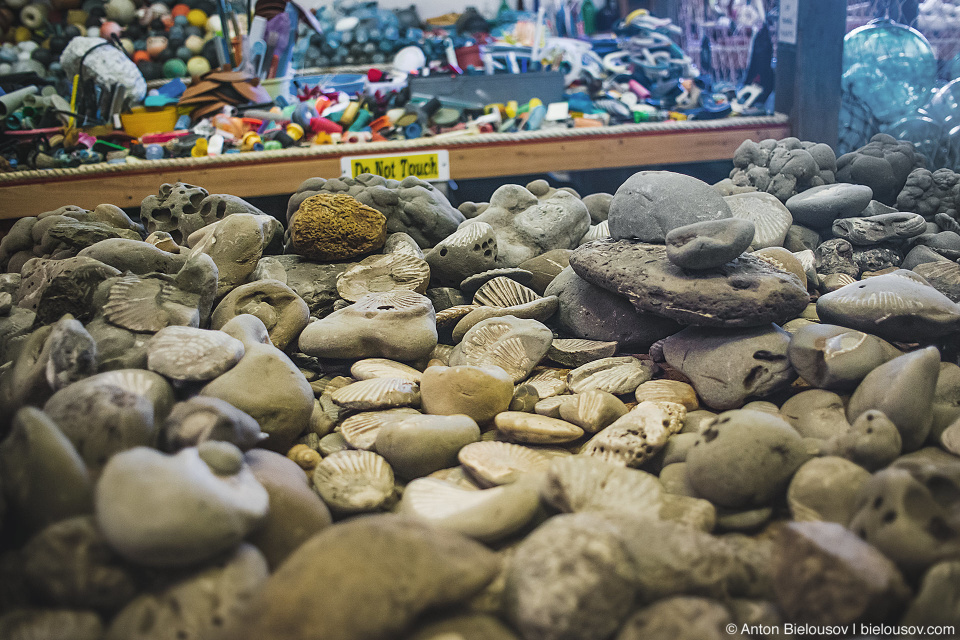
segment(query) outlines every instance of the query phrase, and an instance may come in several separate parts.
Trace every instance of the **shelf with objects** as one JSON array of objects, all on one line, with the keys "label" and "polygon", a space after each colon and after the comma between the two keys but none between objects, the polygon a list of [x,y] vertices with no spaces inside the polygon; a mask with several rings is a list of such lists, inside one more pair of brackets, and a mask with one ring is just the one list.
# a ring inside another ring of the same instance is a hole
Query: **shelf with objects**
[{"label": "shelf with objects", "polygon": [[305,176],[341,176],[344,158],[440,150],[449,154],[443,173],[418,177],[455,179],[727,159],[744,140],[789,136],[789,121],[772,110],[772,52],[749,60],[769,70],[740,87],[726,80],[730,69],[701,73],[681,44],[685,29],[642,10],[617,18],[611,2],[594,12],[585,2],[574,15],[564,3],[562,11],[512,11],[504,5],[490,22],[474,11],[422,21],[413,8],[390,12],[371,4],[336,3],[313,11],[297,4],[256,3],[251,21],[246,11],[225,2],[206,12],[204,2],[126,10],[125,0],[112,0],[101,13],[69,11],[33,31],[22,25],[11,30],[18,44],[3,46],[0,81],[3,128],[0,146],[7,172],[0,175],[1,218],[19,217],[50,209],[59,194],[49,186],[69,188],[78,205],[91,206],[104,197],[131,207],[163,181],[203,182],[214,189],[249,196],[291,193]]}]

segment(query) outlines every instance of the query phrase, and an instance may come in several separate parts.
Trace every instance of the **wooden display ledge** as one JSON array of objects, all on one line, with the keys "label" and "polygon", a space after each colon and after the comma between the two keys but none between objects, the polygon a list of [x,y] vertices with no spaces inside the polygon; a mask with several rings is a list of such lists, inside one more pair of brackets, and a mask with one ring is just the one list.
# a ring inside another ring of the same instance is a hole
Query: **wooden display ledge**
[{"label": "wooden display ledge", "polygon": [[730,159],[741,142],[750,139],[781,138],[791,135],[788,117],[778,114],[773,116],[734,118],[720,120],[650,123],[590,129],[562,129],[516,134],[491,134],[440,139],[428,138],[410,141],[324,146],[193,159],[172,159],[120,165],[100,164],[71,169],[0,174],[0,220],[31,216],[69,204],[91,209],[104,202],[125,208],[138,207],[145,196],[157,193],[160,185],[179,181],[202,186],[210,192],[246,197],[292,194],[306,178],[341,176],[340,157],[438,150],[449,151],[450,177],[455,180],[622,167],[697,162]]}]

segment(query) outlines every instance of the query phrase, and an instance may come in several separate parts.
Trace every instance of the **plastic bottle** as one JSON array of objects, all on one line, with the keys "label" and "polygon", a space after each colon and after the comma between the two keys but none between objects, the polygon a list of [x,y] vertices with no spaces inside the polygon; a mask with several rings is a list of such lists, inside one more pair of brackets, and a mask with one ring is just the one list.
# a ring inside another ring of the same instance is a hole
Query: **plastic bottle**
[{"label": "plastic bottle", "polygon": [[584,0],[581,9],[581,16],[585,35],[593,35],[596,31],[596,8],[592,1],[593,0]]}]

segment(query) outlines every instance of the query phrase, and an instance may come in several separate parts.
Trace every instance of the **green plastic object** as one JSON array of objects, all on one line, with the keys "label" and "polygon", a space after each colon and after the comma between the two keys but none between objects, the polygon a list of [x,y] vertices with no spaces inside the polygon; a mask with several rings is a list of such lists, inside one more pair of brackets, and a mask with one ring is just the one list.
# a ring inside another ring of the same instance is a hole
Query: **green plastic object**
[{"label": "green plastic object", "polygon": [[593,0],[584,0],[581,9],[581,15],[585,34],[589,36],[594,34],[596,31],[596,8],[592,1]]},{"label": "green plastic object", "polygon": [[163,68],[163,73],[164,77],[170,79],[187,76],[187,66],[185,62],[178,58],[171,58],[164,63]]}]

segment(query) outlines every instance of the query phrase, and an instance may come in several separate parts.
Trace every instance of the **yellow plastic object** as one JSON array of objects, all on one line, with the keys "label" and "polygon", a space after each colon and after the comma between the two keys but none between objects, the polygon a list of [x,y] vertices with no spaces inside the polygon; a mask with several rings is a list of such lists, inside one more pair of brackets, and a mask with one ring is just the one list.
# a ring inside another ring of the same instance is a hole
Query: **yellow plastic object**
[{"label": "yellow plastic object", "polygon": [[515,118],[518,112],[519,107],[517,101],[512,100],[507,102],[506,109],[506,116],[509,118]]},{"label": "yellow plastic object", "polygon": [[177,107],[171,105],[157,108],[134,107],[130,113],[122,113],[120,117],[124,132],[133,137],[137,138],[149,133],[162,133],[174,130],[177,118]]},{"label": "yellow plastic object", "polygon": [[321,131],[322,132],[317,133],[314,139],[312,144],[317,145],[332,144],[333,141],[329,133]]},{"label": "yellow plastic object", "polygon": [[543,106],[543,102],[538,98],[533,98],[529,101],[528,105],[528,109],[531,110],[539,106]]},{"label": "yellow plastic object", "polygon": [[295,123],[290,123],[286,128],[286,132],[294,141],[298,141],[302,139],[305,133],[303,128],[299,125]]},{"label": "yellow plastic object", "polygon": [[343,112],[339,121],[340,124],[345,128],[349,127],[353,122],[356,119],[360,104],[356,101],[349,104]]},{"label": "yellow plastic object", "polygon": [[261,138],[256,132],[250,131],[243,135],[241,146],[241,151],[252,151],[255,144],[262,142]]},{"label": "yellow plastic object", "polygon": [[18,43],[27,41],[32,39],[33,34],[31,30],[24,26],[17,26],[14,31],[14,40]]},{"label": "yellow plastic object", "polygon": [[208,155],[208,143],[206,138],[199,138],[191,150],[191,157],[197,158],[204,157]]},{"label": "yellow plastic object", "polygon": [[187,15],[187,20],[190,25],[201,28],[205,27],[208,17],[208,15],[203,11],[199,9],[191,9]]}]

